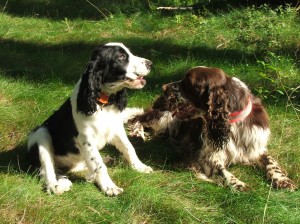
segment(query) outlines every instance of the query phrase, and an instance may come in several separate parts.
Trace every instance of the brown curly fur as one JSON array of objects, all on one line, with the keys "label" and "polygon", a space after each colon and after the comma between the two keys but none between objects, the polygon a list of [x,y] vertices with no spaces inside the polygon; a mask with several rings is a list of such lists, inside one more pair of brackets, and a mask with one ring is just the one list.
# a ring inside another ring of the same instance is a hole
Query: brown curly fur
[{"label": "brown curly fur", "polygon": [[[196,150],[198,146],[199,153],[196,159],[199,166],[199,177],[207,180],[216,173],[223,178],[224,183],[236,190],[243,191],[248,188],[246,184],[238,179],[226,169],[231,164],[252,164],[256,165],[265,171],[267,178],[271,181],[274,188],[286,188],[292,191],[296,189],[296,185],[288,178],[286,174],[276,161],[267,153],[267,142],[270,132],[268,116],[259,98],[254,96],[245,84],[237,78],[227,76],[221,69],[208,67],[196,67],[189,70],[180,81],[167,84],[163,86],[164,98],[160,97],[154,104],[153,108],[147,111],[142,115],[137,117],[135,121],[158,132],[168,133],[171,138],[181,144],[185,150],[189,144]],[[244,111],[251,104],[250,113],[237,122],[231,122],[231,115],[235,112]]]}]

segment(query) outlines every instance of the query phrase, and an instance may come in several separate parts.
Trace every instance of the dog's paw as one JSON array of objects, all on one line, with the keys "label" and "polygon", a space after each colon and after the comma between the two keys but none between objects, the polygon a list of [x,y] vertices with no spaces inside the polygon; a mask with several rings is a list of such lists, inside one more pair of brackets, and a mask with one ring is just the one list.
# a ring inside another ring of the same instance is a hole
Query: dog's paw
[{"label": "dog's paw", "polygon": [[69,180],[65,178],[62,178],[58,180],[58,185],[56,187],[57,192],[56,190],[57,195],[58,194],[61,194],[65,192],[70,190],[72,186],[72,182]]},{"label": "dog's paw", "polygon": [[153,172],[153,169],[149,166],[146,165],[142,163],[137,163],[139,164],[132,164],[133,169],[134,169],[139,172],[142,173],[149,173]]},{"label": "dog's paw", "polygon": [[236,191],[244,192],[245,191],[249,190],[249,186],[247,185],[243,182],[235,178],[233,178],[229,181],[231,182],[226,183],[225,185],[229,186],[232,189]]},{"label": "dog's paw", "polygon": [[52,192],[53,194],[60,195],[65,192],[70,190],[72,186],[72,182],[66,178],[62,178],[58,180],[57,183],[51,183],[47,185],[47,191],[50,195]]},{"label": "dog's paw", "polygon": [[244,192],[249,190],[249,186],[245,184],[245,183],[240,181],[240,182],[237,183],[233,185],[232,186],[233,189],[241,192]]},{"label": "dog's paw", "polygon": [[290,191],[294,191],[298,188],[297,187],[293,182],[292,180],[285,176],[281,177],[277,179],[274,178],[272,182],[272,184],[273,188],[280,189],[286,189]]},{"label": "dog's paw", "polygon": [[117,186],[111,181],[110,181],[106,183],[102,183],[100,186],[101,190],[108,196],[116,196],[120,194],[124,191],[123,188],[120,188]]},{"label": "dog's paw", "polygon": [[146,139],[143,125],[139,122],[137,121],[135,124],[131,125],[131,130],[129,134],[130,137],[137,137],[141,138],[145,141]]},{"label": "dog's paw", "polygon": [[111,196],[116,196],[120,194],[124,191],[123,188],[120,188],[116,186],[110,188],[106,188],[104,191],[106,195]]}]

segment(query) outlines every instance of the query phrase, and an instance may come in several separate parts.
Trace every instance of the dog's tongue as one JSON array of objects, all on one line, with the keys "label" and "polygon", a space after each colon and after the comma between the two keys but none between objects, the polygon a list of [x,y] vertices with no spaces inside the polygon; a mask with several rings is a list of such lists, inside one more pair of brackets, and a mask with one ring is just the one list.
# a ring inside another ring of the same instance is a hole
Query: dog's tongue
[{"label": "dog's tongue", "polygon": [[142,84],[142,85],[146,85],[146,81],[147,80],[141,79],[140,80]]},{"label": "dog's tongue", "polygon": [[136,77],[138,78],[136,79],[140,81],[142,85],[145,85],[146,83],[146,81],[143,76],[138,76],[140,77]]}]

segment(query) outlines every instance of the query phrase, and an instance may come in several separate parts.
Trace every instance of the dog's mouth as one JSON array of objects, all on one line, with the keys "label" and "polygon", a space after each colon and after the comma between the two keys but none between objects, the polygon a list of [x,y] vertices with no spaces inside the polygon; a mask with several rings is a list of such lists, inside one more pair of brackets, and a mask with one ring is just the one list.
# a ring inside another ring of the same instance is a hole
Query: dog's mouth
[{"label": "dog's mouth", "polygon": [[178,103],[175,108],[173,108],[172,112],[172,116],[175,117],[176,117],[182,120],[193,119],[201,116],[201,111],[192,105],[193,104],[187,103]]},{"label": "dog's mouth", "polygon": [[172,114],[173,118],[174,116],[178,116],[177,117],[185,114],[189,114],[193,112],[194,111],[194,107],[189,104],[178,104],[174,110],[173,109]]},{"label": "dog's mouth", "polygon": [[181,120],[187,120],[197,118],[201,116],[200,110],[193,105],[189,100],[185,99],[179,91],[179,86],[176,82],[171,84],[167,84],[162,86],[164,97],[168,103],[169,111],[171,112],[172,116],[177,118]]},{"label": "dog's mouth", "polygon": [[134,73],[134,75],[126,76],[125,83],[126,83],[128,88],[135,89],[139,89],[143,88],[146,84],[146,80],[144,79],[144,75],[142,75]]}]

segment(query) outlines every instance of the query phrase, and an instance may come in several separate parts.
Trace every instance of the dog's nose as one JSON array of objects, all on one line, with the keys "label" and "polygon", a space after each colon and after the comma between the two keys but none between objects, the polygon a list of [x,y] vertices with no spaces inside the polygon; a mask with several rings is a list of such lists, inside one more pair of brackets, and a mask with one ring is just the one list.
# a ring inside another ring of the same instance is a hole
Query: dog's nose
[{"label": "dog's nose", "polygon": [[152,68],[152,64],[153,64],[150,60],[146,60],[145,64],[147,69],[150,70]]}]

